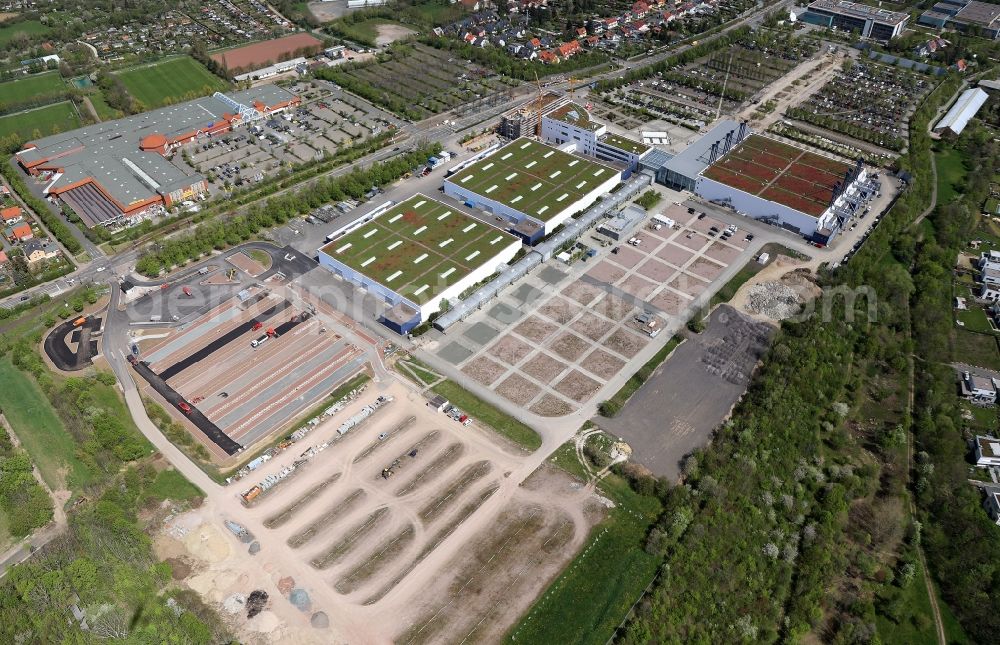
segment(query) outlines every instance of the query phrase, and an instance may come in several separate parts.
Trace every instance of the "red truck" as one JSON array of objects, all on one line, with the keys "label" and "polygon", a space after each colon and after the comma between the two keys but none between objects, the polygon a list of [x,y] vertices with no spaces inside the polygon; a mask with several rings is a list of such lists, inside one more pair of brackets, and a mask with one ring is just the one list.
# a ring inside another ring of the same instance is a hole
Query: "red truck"
[{"label": "red truck", "polygon": [[262,323],[258,321],[254,321],[252,328],[253,331],[257,331],[263,327]]},{"label": "red truck", "polygon": [[182,401],[178,403],[178,408],[184,413],[189,415],[192,411],[191,407],[186,401]]},{"label": "red truck", "polygon": [[182,290],[185,296],[189,297],[193,297],[192,291],[189,286],[184,286]]}]

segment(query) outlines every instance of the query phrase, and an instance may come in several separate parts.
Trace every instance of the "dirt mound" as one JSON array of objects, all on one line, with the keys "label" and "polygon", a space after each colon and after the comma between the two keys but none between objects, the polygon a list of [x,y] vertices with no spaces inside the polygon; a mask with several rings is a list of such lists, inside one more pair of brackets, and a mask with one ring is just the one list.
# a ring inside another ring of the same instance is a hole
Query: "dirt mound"
[{"label": "dirt mound", "polygon": [[222,533],[211,524],[205,523],[185,535],[183,541],[189,552],[198,559],[211,563],[219,562],[230,556],[231,548]]},{"label": "dirt mound", "polygon": [[252,618],[261,612],[267,605],[269,598],[267,592],[260,590],[256,590],[251,593],[246,602],[247,612],[247,617]]},{"label": "dirt mound", "polygon": [[752,314],[759,314],[774,320],[781,320],[789,318],[797,314],[801,311],[803,301],[797,291],[784,283],[775,281],[769,281],[752,286],[747,294],[746,309]]},{"label": "dirt mound", "polygon": [[166,561],[171,568],[171,575],[173,580],[181,580],[189,576],[192,571],[192,567],[188,562],[181,558],[168,558]]},{"label": "dirt mound", "polygon": [[279,590],[282,594],[289,594],[295,586],[295,580],[290,576],[282,578],[278,581],[277,586]]}]

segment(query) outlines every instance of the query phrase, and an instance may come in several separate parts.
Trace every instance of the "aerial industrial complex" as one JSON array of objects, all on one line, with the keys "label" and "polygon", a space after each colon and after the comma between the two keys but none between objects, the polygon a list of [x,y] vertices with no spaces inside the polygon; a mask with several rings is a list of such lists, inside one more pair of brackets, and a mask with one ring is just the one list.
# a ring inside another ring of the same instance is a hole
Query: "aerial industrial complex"
[{"label": "aerial industrial complex", "polygon": [[594,120],[586,108],[575,103],[567,103],[544,115],[541,121],[541,137],[544,141],[560,145],[571,144],[574,151],[603,161],[626,166],[628,174],[636,169],[640,160],[650,150],[650,146],[629,138],[610,133],[606,125]]},{"label": "aerial industrial complex", "polygon": [[843,218],[850,214],[857,185],[865,180],[865,172],[860,165],[856,167],[759,135],[750,135],[706,168],[697,181],[695,192],[703,198],[725,204],[749,216],[774,223],[825,243],[835,235]]},{"label": "aerial industrial complex", "polygon": [[151,214],[207,192],[207,183],[202,175],[186,172],[168,159],[170,153],[184,144],[224,133],[300,103],[300,98],[272,84],[226,95],[221,93],[121,119],[105,122],[27,142],[15,157],[26,172],[46,178],[45,193],[60,198],[76,212],[88,226],[120,224],[125,219]]},{"label": "aerial industrial complex", "polygon": [[507,221],[511,231],[530,244],[536,243],[575,213],[586,208],[622,181],[621,170],[575,156],[530,139],[520,138],[507,144],[488,157],[479,160],[445,179],[444,190],[446,195],[465,202],[467,206],[481,209]]},{"label": "aerial industrial complex", "polygon": [[472,218],[440,202],[418,194],[398,204],[388,203],[329,236],[330,242],[318,251],[319,263],[337,275],[383,298],[391,307],[382,317],[382,323],[403,335],[440,309],[442,301],[458,297],[463,291],[490,276],[514,257],[521,245],[518,239],[496,228]]},{"label": "aerial industrial complex", "polygon": [[898,36],[902,33],[909,19],[908,14],[843,0],[814,0],[800,18],[805,22],[849,32],[856,32],[863,37],[886,41]]}]

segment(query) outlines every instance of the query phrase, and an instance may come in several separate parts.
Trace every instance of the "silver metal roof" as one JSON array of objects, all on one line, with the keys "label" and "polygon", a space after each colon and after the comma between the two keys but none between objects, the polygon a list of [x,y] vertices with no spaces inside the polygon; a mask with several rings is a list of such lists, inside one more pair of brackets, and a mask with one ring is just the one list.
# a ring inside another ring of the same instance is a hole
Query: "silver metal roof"
[{"label": "silver metal roof", "polygon": [[958,99],[945,115],[935,126],[934,130],[948,129],[956,134],[960,134],[990,96],[985,91],[977,87],[969,89],[962,93]]},{"label": "silver metal roof", "polygon": [[[740,126],[739,122],[732,120],[722,120],[704,135],[665,163],[664,167],[685,177],[695,178],[709,166],[710,151],[713,144],[724,140],[727,133],[732,130],[738,132]],[[748,127],[747,136],[751,132]]]}]

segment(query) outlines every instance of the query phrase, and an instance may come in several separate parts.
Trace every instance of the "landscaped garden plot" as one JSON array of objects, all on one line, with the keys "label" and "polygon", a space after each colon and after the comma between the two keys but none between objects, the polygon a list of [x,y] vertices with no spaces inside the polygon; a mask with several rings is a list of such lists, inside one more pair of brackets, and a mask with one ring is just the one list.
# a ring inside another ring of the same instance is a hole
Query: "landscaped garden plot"
[{"label": "landscaped garden plot", "polygon": [[[759,135],[752,135],[703,173],[705,177],[815,216],[820,215],[830,204],[835,186],[851,168],[845,164]],[[762,158],[770,165],[765,166],[758,161]]]},{"label": "landscaped garden plot", "polygon": [[931,77],[894,67],[864,61],[854,63],[848,70],[842,71],[801,104],[786,111],[786,116],[813,124],[891,150],[899,151],[905,147],[908,134],[907,122],[918,104],[939,82]]},{"label": "landscaped garden plot", "polygon": [[210,72],[202,65],[188,56],[167,59],[153,64],[117,72],[116,76],[123,82],[128,92],[148,109],[152,109],[212,94],[216,91],[226,91],[229,87],[227,83]]},{"label": "landscaped garden plot", "polygon": [[482,100],[492,95],[506,96],[508,89],[518,84],[515,80],[498,76],[490,70],[450,57],[447,53],[419,43],[392,46],[375,61],[345,65],[320,71],[320,76],[333,81],[373,102],[408,118],[417,119]]}]

